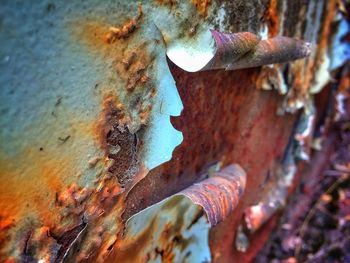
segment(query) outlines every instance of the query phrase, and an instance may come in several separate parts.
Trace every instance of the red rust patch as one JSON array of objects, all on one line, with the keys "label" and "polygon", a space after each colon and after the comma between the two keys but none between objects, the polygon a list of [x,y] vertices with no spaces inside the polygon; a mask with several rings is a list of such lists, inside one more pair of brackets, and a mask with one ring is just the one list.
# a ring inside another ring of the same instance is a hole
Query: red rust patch
[{"label": "red rust patch", "polygon": [[171,8],[177,5],[177,0],[155,0],[156,3],[160,5],[165,5],[169,7],[170,8]]},{"label": "red rust patch", "polygon": [[[156,220],[154,220],[150,222],[144,222],[149,224],[145,231],[141,233],[136,237],[130,237],[135,240],[137,241],[135,242],[131,242],[130,244],[126,244],[123,240],[118,240],[113,250],[109,256],[107,261],[105,262],[137,262],[138,256],[138,251],[143,251],[143,249],[147,247],[147,245],[149,238],[156,229],[157,228],[157,224]],[[146,259],[144,259],[145,261],[146,263]]]}]

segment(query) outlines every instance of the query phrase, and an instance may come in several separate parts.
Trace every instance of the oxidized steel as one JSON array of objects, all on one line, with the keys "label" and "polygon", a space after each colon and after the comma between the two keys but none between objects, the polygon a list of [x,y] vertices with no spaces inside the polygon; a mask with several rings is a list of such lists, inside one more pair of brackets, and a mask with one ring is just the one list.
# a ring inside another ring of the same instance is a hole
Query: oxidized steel
[{"label": "oxidized steel", "polygon": [[[205,226],[205,231],[196,230],[194,236],[203,232],[196,246],[186,247],[187,240],[176,235],[169,237],[177,246],[172,246],[155,238],[149,248],[162,247],[152,251],[154,257],[172,260],[183,251],[181,261],[189,253],[200,253],[204,247],[203,259],[221,262],[240,261],[243,255],[232,249],[235,232],[244,209],[261,201],[259,193],[271,164],[280,159],[291,132],[295,116],[286,115],[282,118],[274,114],[284,100],[275,93],[255,91],[259,69],[231,72],[217,71],[187,74],[170,63],[173,75],[169,70],[165,53],[172,59],[176,56],[200,69],[212,59],[215,53],[215,40],[208,28],[214,28],[218,32],[251,32],[265,39],[280,34],[307,40],[319,46],[308,59],[279,66],[279,73],[289,90],[287,107],[296,109],[309,102],[311,91],[315,92],[329,81],[330,50],[334,48],[330,32],[338,8],[334,1],[298,1],[266,4],[259,1],[252,6],[250,1],[147,1],[140,5],[136,2],[117,0],[112,3],[93,0],[81,2],[57,2],[45,1],[5,1],[0,10],[1,23],[0,38],[1,55],[0,100],[0,260],[53,262],[62,260],[99,262],[117,260],[113,255],[118,251],[131,260],[135,247],[129,250],[123,242],[144,234],[142,241],[157,231],[158,224],[146,223],[152,226],[149,232],[133,232],[124,236],[125,221],[141,210],[198,182],[212,165],[219,163],[224,166],[234,162],[240,163],[247,173],[247,189],[240,205],[230,214],[229,196],[223,203],[207,199],[199,199],[215,203],[221,208],[207,211],[226,215],[227,219],[210,231],[204,216],[194,216],[201,208],[195,205],[187,198],[181,197],[194,208],[187,218],[192,220],[200,218],[192,227]],[[179,222],[179,232],[185,234],[190,223],[183,223],[181,206],[174,205],[167,220]],[[136,249],[147,250],[147,244],[140,242]],[[175,85],[175,79],[185,107],[182,113],[182,103]],[[225,217],[218,215],[212,219],[214,223]],[[166,236],[166,228],[158,227]],[[255,247],[248,248],[247,256]]]},{"label": "oxidized steel", "polygon": [[204,70],[216,69],[225,68],[231,63],[237,60],[249,51],[251,50],[260,42],[261,38],[253,33],[247,32],[243,32],[232,34],[228,34],[222,33],[211,29],[211,33],[214,39],[216,44],[216,48],[215,55],[203,69]]},{"label": "oxidized steel", "polygon": [[269,64],[282,63],[298,59],[303,58],[309,55],[311,51],[311,44],[300,40],[279,36],[266,40],[260,41],[258,45],[254,48],[247,54],[240,59],[228,65],[227,70],[233,70],[253,67],[257,67]]},{"label": "oxidized steel", "polygon": [[192,202],[203,207],[210,223],[213,226],[225,219],[234,209],[237,205],[239,200],[243,194],[246,183],[246,175],[243,169],[238,165],[230,165],[215,173],[212,177],[205,180],[203,182],[197,183],[180,192],[180,194],[190,198]]},{"label": "oxidized steel", "polygon": [[106,260],[112,262],[158,262],[157,260],[164,262],[201,262],[210,260],[211,256],[206,243],[208,239],[210,225],[213,226],[225,219],[236,207],[244,191],[246,180],[246,175],[243,169],[237,163],[226,167],[215,173],[211,177],[193,185],[178,193],[136,214],[127,220],[125,231],[123,231],[123,237],[117,241],[116,248]]}]

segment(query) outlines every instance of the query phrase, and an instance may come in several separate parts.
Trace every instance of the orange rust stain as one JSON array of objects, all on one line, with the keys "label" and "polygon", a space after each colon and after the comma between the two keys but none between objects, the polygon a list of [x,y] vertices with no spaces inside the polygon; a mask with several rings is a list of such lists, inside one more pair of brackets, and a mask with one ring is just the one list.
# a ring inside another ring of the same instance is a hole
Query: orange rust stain
[{"label": "orange rust stain", "polygon": [[162,262],[166,263],[170,263],[174,262],[175,256],[175,255],[173,251],[174,247],[172,243],[170,243],[165,246],[165,247],[162,251]]},{"label": "orange rust stain", "polygon": [[177,0],[155,0],[156,3],[160,5],[166,5],[170,7],[171,8],[177,5]]},{"label": "orange rust stain", "polygon": [[102,101],[102,110],[97,120],[93,125],[93,134],[95,134],[95,137],[102,149],[106,149],[107,145],[107,143],[106,138],[109,131],[113,128],[113,124],[108,121],[109,118],[108,115],[111,114],[114,110],[121,115],[119,121],[125,124],[125,120],[123,120],[123,105],[120,103],[118,98],[116,94],[112,92],[109,93],[104,95],[104,97]]},{"label": "orange rust stain", "polygon": [[271,0],[269,6],[264,15],[264,17],[268,24],[269,32],[269,37],[273,37],[277,35],[278,35],[279,29],[279,22],[278,5],[278,1],[276,0]]},{"label": "orange rust stain", "polygon": [[27,217],[34,216],[38,223],[45,225],[52,225],[58,222],[58,217],[54,209],[55,193],[61,190],[64,186],[64,180],[67,175],[60,172],[71,167],[73,172],[72,164],[69,160],[61,159],[50,154],[43,158],[37,149],[32,150],[27,150],[11,159],[4,161],[6,159],[1,157],[0,164],[1,175],[0,194],[0,240],[4,240],[1,244],[0,249],[4,248],[8,242],[14,242],[13,238],[14,230],[8,231],[12,228],[18,229],[23,227],[23,219]]},{"label": "orange rust stain", "polygon": [[[106,135],[114,126],[118,127],[122,130],[126,127],[132,127],[131,133],[135,133],[143,125],[148,124],[152,108],[152,102],[156,94],[156,84],[154,80],[154,74],[153,65],[155,58],[155,53],[152,52],[154,46],[161,42],[154,39],[155,43],[149,43],[142,39],[139,39],[139,34],[133,34],[126,38],[116,38],[112,41],[106,41],[110,32],[111,25],[89,20],[77,19],[73,26],[73,35],[76,41],[82,44],[92,56],[105,60],[107,68],[104,78],[110,79],[114,82],[110,86],[105,88],[102,104],[103,109],[93,128],[93,132],[102,149],[106,149]],[[139,12],[141,15],[142,10],[139,6]],[[122,102],[119,98],[125,98]]]},{"label": "orange rust stain", "polygon": [[86,22],[78,21],[75,26],[74,30],[74,34],[78,41],[82,42],[88,49],[95,54],[101,55],[104,57],[112,58],[113,62],[111,74],[112,76],[117,74],[121,79],[122,81],[121,85],[124,86],[127,91],[132,92],[138,87],[143,90],[152,90],[155,86],[150,75],[150,71],[152,67],[155,57],[148,53],[148,43],[144,41],[135,39],[136,35],[131,36],[127,38],[115,37],[112,42],[110,39],[111,29],[110,25],[92,21]]},{"label": "orange rust stain", "polygon": [[305,96],[308,92],[309,88],[312,87],[312,83],[315,77],[315,72],[324,61],[324,55],[327,50],[329,35],[331,32],[331,25],[333,21],[336,10],[336,1],[327,1],[327,6],[324,11],[325,13],[321,28],[322,30],[318,36],[319,41],[317,45],[317,52],[314,60],[310,59],[306,69],[305,70],[301,61],[296,62],[295,73],[295,77],[293,85],[297,92],[296,96]]},{"label": "orange rust stain", "polygon": [[334,19],[334,16],[337,10],[336,6],[337,6],[335,1],[327,1],[327,7],[325,19],[321,28],[322,28],[322,32],[320,36],[319,37],[320,40],[318,44],[318,48],[319,52],[324,52],[328,45],[328,37],[331,33],[331,29],[332,29],[331,25]]},{"label": "orange rust stain", "polygon": [[140,45],[136,48],[131,48],[125,49],[120,55],[122,57],[115,61],[114,66],[118,74],[126,83],[126,87],[127,91],[134,91],[137,86],[142,86],[142,88],[146,88],[151,89],[156,85],[152,83],[149,75],[148,70],[153,63],[154,59],[148,52],[144,51],[147,50],[147,46],[145,43]]},{"label": "orange rust stain", "polygon": [[5,211],[17,218],[22,210],[35,207],[37,212],[39,212],[48,207],[50,202],[48,196],[52,195],[52,191],[58,191],[63,185],[63,178],[59,173],[62,164],[67,167],[69,162],[56,162],[56,159],[50,160],[39,160],[41,159],[34,156],[28,160],[24,160],[25,156],[17,156],[15,160],[9,161],[12,163],[21,163],[21,167],[26,167],[17,169],[11,165],[2,163],[0,164],[1,170],[2,183],[0,186],[0,211]]},{"label": "orange rust stain", "polygon": [[149,243],[152,239],[152,234],[156,231],[157,227],[157,221],[155,217],[149,224],[145,230],[137,236],[131,236],[129,240],[126,238],[121,240],[117,240],[117,241],[113,250],[106,261],[107,262],[147,262],[147,258],[141,258],[140,253],[141,251],[141,256],[145,248],[150,247]]},{"label": "orange rust stain", "polygon": [[114,26],[109,28],[110,32],[106,36],[106,40],[108,43],[112,43],[116,40],[121,38],[125,38],[129,37],[131,33],[132,33],[140,26],[139,24],[143,14],[142,6],[140,3],[138,6],[138,13],[134,18],[127,22],[123,25],[119,27],[114,27]]},{"label": "orange rust stain", "polygon": [[191,0],[192,4],[196,7],[199,13],[204,17],[206,17],[208,13],[208,9],[210,4],[210,0]]}]

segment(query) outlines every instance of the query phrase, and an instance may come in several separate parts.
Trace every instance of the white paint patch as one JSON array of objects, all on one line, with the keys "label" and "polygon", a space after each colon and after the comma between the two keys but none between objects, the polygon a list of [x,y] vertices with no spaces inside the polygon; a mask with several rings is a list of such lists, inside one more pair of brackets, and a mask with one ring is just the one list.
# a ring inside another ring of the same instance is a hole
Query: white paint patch
[{"label": "white paint patch", "polygon": [[170,60],[178,66],[186,71],[191,72],[195,72],[201,70],[214,56],[216,50],[214,40],[210,31],[208,30],[200,34],[196,40],[196,43],[182,43],[182,41],[176,41],[170,44],[167,48],[167,54]]},{"label": "white paint patch", "polygon": [[269,32],[268,27],[265,23],[264,25],[261,29],[258,35],[260,36],[262,40],[267,40],[268,38],[268,34]]}]

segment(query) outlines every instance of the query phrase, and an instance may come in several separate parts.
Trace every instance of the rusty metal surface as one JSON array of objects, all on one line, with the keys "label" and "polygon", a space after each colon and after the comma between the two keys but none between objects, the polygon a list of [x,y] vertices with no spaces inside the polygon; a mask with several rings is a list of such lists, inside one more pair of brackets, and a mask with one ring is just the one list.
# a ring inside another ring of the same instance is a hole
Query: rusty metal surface
[{"label": "rusty metal surface", "polygon": [[[330,52],[334,49],[329,31],[339,9],[334,1],[299,1],[292,3],[272,1],[145,1],[140,4],[129,1],[88,1],[80,2],[23,2],[5,1],[0,10],[0,41],[1,45],[0,80],[0,179],[0,258],[15,261],[41,260],[45,262],[68,260],[76,262],[87,261],[93,262],[114,261],[118,251],[126,256],[129,238],[136,237],[137,228],[130,228],[131,234],[122,235],[126,222],[147,207],[200,181],[215,167],[223,167],[231,163],[239,163],[247,173],[246,191],[236,209],[214,228],[192,250],[194,254],[199,246],[216,262],[227,262],[244,257],[234,249],[235,231],[246,208],[256,204],[263,198],[261,189],[268,179],[267,173],[282,157],[296,119],[295,115],[275,115],[309,105],[314,93],[329,81],[329,66],[342,64],[342,59],[335,62]],[[198,52],[205,62],[212,53],[214,40],[209,29],[234,33],[245,30],[259,35],[264,39],[278,35],[300,38],[318,45],[308,60],[274,66],[275,73],[262,75],[263,69],[259,68],[232,72],[216,71],[188,74],[169,62],[170,71],[167,64],[166,53],[171,57],[171,52]],[[271,75],[274,79],[273,88],[288,94],[285,98],[276,93],[261,91],[260,83],[268,83]],[[181,217],[181,211],[174,207],[171,213]],[[187,218],[193,217],[197,210],[192,209]],[[154,212],[153,217],[161,217],[163,213]],[[183,223],[179,231],[186,234]],[[162,231],[154,225],[150,229]]]},{"label": "rusty metal surface", "polygon": [[111,254],[107,260],[113,262],[203,262],[210,261],[211,257],[208,245],[208,238],[210,226],[215,225],[225,219],[227,215],[233,212],[238,202],[244,191],[246,179],[246,175],[242,168],[238,165],[230,165],[220,170],[215,172],[208,178],[201,182],[197,183],[166,199],[136,214],[127,220],[125,229],[123,233],[124,238],[117,242],[116,248]]},{"label": "rusty metal surface", "polygon": [[[263,41],[259,36],[249,32],[244,32],[229,34],[222,33],[215,30],[210,30],[212,37],[208,42],[200,43],[196,50],[191,50],[191,53],[188,52],[186,46],[179,47],[177,46],[167,45],[167,54],[170,60],[183,69],[187,71],[192,72],[203,70],[221,69],[230,70],[258,67],[265,65],[288,62],[306,57],[310,55],[312,46],[311,43],[292,38],[280,36],[274,37]],[[211,51],[208,47],[216,46]],[[208,50],[203,55],[203,50],[208,48]],[[215,44],[211,44],[214,38]]]},{"label": "rusty metal surface", "polygon": [[242,196],[246,185],[246,175],[243,169],[238,165],[230,165],[216,172],[209,178],[199,183],[193,185],[180,192],[181,194],[189,198],[193,203],[201,206],[206,213],[209,223],[214,226],[225,219],[234,209],[238,204],[239,200]]}]

